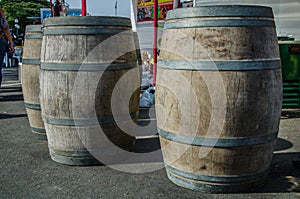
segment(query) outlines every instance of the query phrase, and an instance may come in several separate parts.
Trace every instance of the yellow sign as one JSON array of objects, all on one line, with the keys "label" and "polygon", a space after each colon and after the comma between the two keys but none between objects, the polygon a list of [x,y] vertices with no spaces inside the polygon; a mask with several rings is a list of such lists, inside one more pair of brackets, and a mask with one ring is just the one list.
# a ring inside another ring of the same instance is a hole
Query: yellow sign
[{"label": "yellow sign", "polygon": [[[138,8],[140,6],[153,6],[154,4],[154,0],[137,0],[137,4]],[[173,2],[173,0],[158,0],[158,4],[168,3]]]}]

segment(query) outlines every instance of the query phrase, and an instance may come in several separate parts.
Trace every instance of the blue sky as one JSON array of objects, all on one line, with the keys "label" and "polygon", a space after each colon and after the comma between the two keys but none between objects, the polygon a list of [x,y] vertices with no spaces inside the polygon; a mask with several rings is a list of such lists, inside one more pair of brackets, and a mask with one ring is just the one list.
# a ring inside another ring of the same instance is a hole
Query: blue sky
[{"label": "blue sky", "polygon": [[[114,16],[115,14],[115,4],[116,0],[86,0],[87,6],[87,12],[94,16],[100,15],[109,16]],[[118,16],[121,16],[130,17],[130,4],[131,0],[118,0]],[[68,3],[69,3],[71,8],[81,8],[81,0],[64,0]]]}]

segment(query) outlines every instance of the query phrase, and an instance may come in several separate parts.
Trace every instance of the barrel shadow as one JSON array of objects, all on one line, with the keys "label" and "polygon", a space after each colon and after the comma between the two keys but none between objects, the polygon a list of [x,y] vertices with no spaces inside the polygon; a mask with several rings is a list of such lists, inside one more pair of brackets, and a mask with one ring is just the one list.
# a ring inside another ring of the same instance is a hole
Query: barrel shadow
[{"label": "barrel shadow", "polygon": [[[106,162],[110,165],[119,165],[132,164],[163,163],[163,161],[159,139],[157,133],[155,110],[155,107],[139,107],[139,114],[138,118],[137,125],[144,128],[144,130],[140,132],[137,132],[136,136],[137,136],[133,146],[129,149],[124,149],[130,152],[129,157],[125,157],[118,156],[110,161]],[[97,154],[95,157],[97,158]],[[103,166],[103,164],[99,164]]]},{"label": "barrel shadow", "polygon": [[[132,151],[133,153],[137,153],[141,155],[138,156],[138,158],[132,158],[128,164],[137,164],[142,163],[140,164],[147,163],[163,163],[163,157],[161,152],[161,148],[158,136],[157,138],[151,138],[141,139],[137,139],[134,146]],[[141,154],[145,154],[144,156],[142,155]]]},{"label": "barrel shadow", "polygon": [[152,107],[140,107],[139,110],[139,117],[137,123],[137,125],[144,128],[145,130],[137,132],[137,136],[147,136],[158,135],[157,130],[157,126],[156,117],[155,108],[154,106]]},{"label": "barrel shadow", "polygon": [[19,79],[19,75],[15,73],[17,73],[18,72],[9,73],[5,73],[4,71],[3,76],[3,82],[10,81],[18,81]]},{"label": "barrel shadow", "polygon": [[293,143],[292,143],[289,141],[281,138],[277,138],[276,143],[274,150],[275,151],[279,151],[288,149],[293,147]]},{"label": "barrel shadow", "polygon": [[[261,187],[255,190],[251,190],[243,192],[239,192],[235,194],[250,194],[273,193],[273,194],[280,193],[299,193],[300,191],[299,181],[300,173],[300,153],[277,153],[273,155],[272,164],[271,165],[269,174],[264,183]],[[299,161],[299,165],[295,166],[295,160]]]},{"label": "barrel shadow", "polygon": [[[131,150],[127,157],[121,154],[120,155],[116,154],[116,155],[112,157],[103,155],[102,157],[105,157],[106,163],[105,161],[106,166],[113,165],[120,165],[141,164],[141,166],[145,164],[148,164],[159,163],[163,164],[163,159],[162,154],[160,149],[160,145],[158,137],[156,138],[138,139],[136,140],[134,145]],[[102,166],[104,166],[103,163]]]},{"label": "barrel shadow", "polygon": [[155,107],[153,106],[151,107],[140,107],[139,110],[139,119],[147,119],[156,118]]},{"label": "barrel shadow", "polygon": [[[157,137],[155,138],[154,136],[154,138],[138,139],[135,142],[134,149],[133,147],[133,152],[138,153],[149,153],[158,150],[162,149],[161,148],[159,140],[159,138]],[[162,160],[163,159],[159,160],[162,161]]]},{"label": "barrel shadow", "polygon": [[285,109],[287,110],[283,110],[281,116],[282,116],[281,119],[287,119],[300,118],[300,109],[289,109],[291,110]]},{"label": "barrel shadow", "polygon": [[24,99],[23,100],[23,95],[21,94],[17,94],[19,95],[13,95],[1,96],[0,102],[1,101],[23,101]]},{"label": "barrel shadow", "polygon": [[7,93],[18,92],[22,92],[22,88],[20,87],[3,87],[5,88],[1,88],[2,92],[3,93]]},{"label": "barrel shadow", "polygon": [[264,186],[259,190],[256,192],[261,193],[283,193],[296,192],[300,192],[299,180],[300,174],[300,168],[296,167],[293,163],[294,159],[300,161],[299,157],[300,153],[276,153],[274,155],[269,175]]},{"label": "barrel shadow", "polygon": [[27,114],[0,114],[0,119],[5,119],[18,118],[27,117]]}]

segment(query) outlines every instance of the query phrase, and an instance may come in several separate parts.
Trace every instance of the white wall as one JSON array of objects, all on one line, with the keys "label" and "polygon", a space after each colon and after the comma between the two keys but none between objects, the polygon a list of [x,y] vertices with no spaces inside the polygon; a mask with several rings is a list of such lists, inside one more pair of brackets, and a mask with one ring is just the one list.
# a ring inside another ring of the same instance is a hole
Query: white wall
[{"label": "white wall", "polygon": [[234,4],[260,5],[272,7],[274,14],[277,30],[278,35],[286,35],[291,34],[298,40],[300,40],[300,0],[225,0],[227,1],[221,0],[195,0],[196,3],[195,6],[207,5]]},{"label": "white wall", "polygon": [[[149,22],[137,23],[136,20],[137,20],[136,13],[137,12],[136,5],[136,0],[131,0],[131,21],[133,25],[133,31],[137,31],[139,38],[140,47],[142,51],[147,51],[150,53],[152,53],[153,43],[153,35],[154,33],[153,22]],[[159,31],[158,35],[161,36],[162,29],[159,29]],[[159,20],[160,27],[161,27],[164,22],[160,21]],[[177,0],[174,0],[174,4],[176,2],[175,7],[177,4]]]},{"label": "white wall", "polygon": [[[153,23],[151,22],[146,22],[142,23],[138,23],[137,26],[137,30],[139,38],[140,46],[141,50],[143,51],[147,51],[150,53],[152,53],[153,43],[153,38],[154,32]],[[158,28],[158,37],[159,39],[162,35],[162,28]],[[159,26],[162,27],[164,22],[159,22]]]}]

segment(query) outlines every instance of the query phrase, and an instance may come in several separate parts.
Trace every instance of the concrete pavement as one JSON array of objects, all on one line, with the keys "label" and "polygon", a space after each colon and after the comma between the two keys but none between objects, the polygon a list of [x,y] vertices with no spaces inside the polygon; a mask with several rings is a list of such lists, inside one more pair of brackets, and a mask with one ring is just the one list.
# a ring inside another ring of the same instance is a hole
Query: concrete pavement
[{"label": "concrete pavement", "polygon": [[[120,167],[129,168],[132,166],[143,166],[162,168],[155,171],[140,174],[123,172],[107,166],[79,167],[61,165],[51,160],[48,150],[47,142],[38,140],[32,135],[25,109],[21,89],[21,85],[18,83],[17,68],[12,68],[8,69],[4,69],[4,87],[0,94],[3,98],[0,102],[0,198],[271,198],[300,198],[300,169],[293,166],[292,159],[299,159],[300,153],[300,110],[287,110],[283,112],[280,128],[279,138],[275,149],[273,161],[269,177],[266,182],[265,186],[253,193],[225,194],[210,194],[192,191],[177,186],[168,180],[165,170],[161,167],[163,166],[161,154],[150,159],[143,159],[137,160],[131,165],[120,165]],[[154,122],[149,127],[149,132],[139,132],[140,139],[137,140],[135,151],[141,153],[147,153],[159,149],[159,142],[157,137]],[[146,126],[150,123],[147,119],[156,117],[153,109],[143,111],[144,117],[140,124]]]}]

